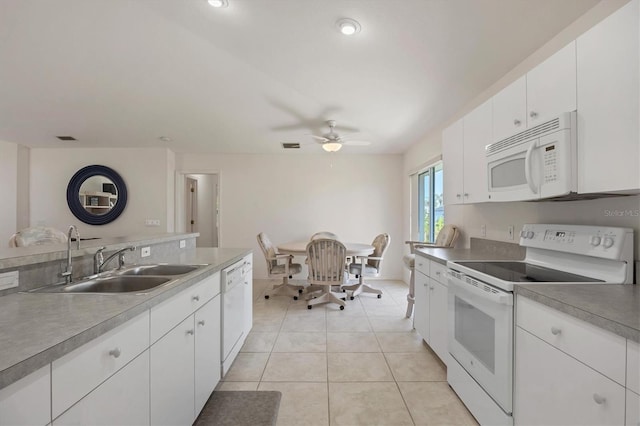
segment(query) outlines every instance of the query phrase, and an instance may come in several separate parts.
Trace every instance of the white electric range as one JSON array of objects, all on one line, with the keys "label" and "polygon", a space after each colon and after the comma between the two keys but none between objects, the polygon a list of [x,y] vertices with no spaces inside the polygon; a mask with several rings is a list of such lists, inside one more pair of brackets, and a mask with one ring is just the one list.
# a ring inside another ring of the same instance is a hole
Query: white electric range
[{"label": "white electric range", "polygon": [[452,261],[448,262],[448,307],[449,351],[453,360],[448,366],[447,378],[449,383],[481,424],[512,425],[514,303],[513,290],[516,284],[630,284],[633,280],[633,230],[626,228],[568,225],[530,224],[524,226],[520,234],[520,245],[527,248],[524,261]]}]

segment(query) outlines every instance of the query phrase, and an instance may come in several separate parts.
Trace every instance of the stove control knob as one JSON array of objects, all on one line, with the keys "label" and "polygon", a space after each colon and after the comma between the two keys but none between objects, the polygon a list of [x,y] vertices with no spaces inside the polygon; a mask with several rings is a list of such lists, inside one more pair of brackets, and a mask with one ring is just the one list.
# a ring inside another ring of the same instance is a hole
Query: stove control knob
[{"label": "stove control knob", "polygon": [[605,248],[609,248],[613,246],[614,242],[614,240],[613,239],[609,237],[605,237],[603,240],[603,245]]},{"label": "stove control knob", "polygon": [[526,238],[530,239],[534,237],[534,232],[532,231],[527,231],[526,234]]},{"label": "stove control knob", "polygon": [[526,238],[524,239],[528,238],[526,236],[526,231],[522,230],[520,232],[520,237],[522,238]]},{"label": "stove control knob", "polygon": [[590,240],[590,244],[595,247],[596,246],[600,245],[601,241],[601,237],[597,236],[592,236]]}]

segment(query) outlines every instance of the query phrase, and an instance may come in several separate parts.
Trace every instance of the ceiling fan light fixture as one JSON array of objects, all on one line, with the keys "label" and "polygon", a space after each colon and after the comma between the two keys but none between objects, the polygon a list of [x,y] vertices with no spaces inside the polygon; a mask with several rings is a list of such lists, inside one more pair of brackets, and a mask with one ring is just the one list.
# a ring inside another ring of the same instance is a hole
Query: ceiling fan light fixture
[{"label": "ceiling fan light fixture", "polygon": [[207,0],[208,4],[213,7],[216,8],[224,8],[228,6],[228,0]]},{"label": "ceiling fan light fixture", "polygon": [[322,145],[322,147],[325,151],[330,152],[335,152],[339,151],[342,147],[342,144],[338,142],[327,142]]},{"label": "ceiling fan light fixture", "polygon": [[339,31],[344,35],[354,35],[360,32],[361,28],[360,24],[356,20],[349,18],[342,18],[337,21],[336,24]]}]

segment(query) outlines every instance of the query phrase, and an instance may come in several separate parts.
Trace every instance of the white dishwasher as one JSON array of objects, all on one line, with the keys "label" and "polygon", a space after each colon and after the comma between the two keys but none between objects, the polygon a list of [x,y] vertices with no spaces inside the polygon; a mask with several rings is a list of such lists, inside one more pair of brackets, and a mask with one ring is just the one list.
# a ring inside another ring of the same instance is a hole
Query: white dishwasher
[{"label": "white dishwasher", "polygon": [[221,358],[222,362],[222,376],[226,374],[238,353],[244,341],[243,337],[244,333],[245,286],[248,274],[251,270],[251,263],[244,259],[222,270],[221,278],[222,304],[221,316],[222,326]]}]

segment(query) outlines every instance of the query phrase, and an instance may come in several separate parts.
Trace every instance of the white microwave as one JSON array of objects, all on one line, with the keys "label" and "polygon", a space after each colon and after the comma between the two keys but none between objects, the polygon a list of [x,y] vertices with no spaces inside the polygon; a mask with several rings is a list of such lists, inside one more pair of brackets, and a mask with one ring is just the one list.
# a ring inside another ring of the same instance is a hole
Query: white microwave
[{"label": "white microwave", "polygon": [[532,128],[486,146],[486,152],[489,201],[525,201],[564,196],[576,192],[577,179],[576,124],[576,111],[565,113]]}]

